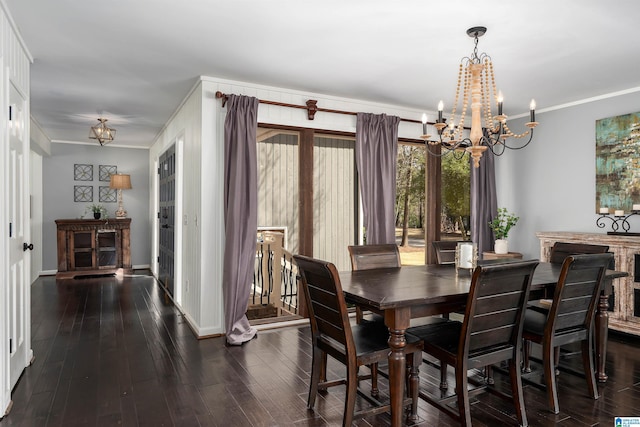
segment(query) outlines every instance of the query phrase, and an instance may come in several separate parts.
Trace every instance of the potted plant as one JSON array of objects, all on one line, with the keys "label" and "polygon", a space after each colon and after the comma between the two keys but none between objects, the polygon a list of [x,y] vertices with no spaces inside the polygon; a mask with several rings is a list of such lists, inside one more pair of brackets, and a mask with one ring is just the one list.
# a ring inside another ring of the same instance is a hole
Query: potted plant
[{"label": "potted plant", "polygon": [[519,218],[505,208],[499,208],[496,216],[493,220],[489,222],[489,226],[493,230],[495,238],[495,254],[504,254],[508,253],[508,242],[507,240],[509,231],[515,226]]},{"label": "potted plant", "polygon": [[85,210],[85,214],[90,211],[92,212],[95,219],[100,219],[103,215],[106,219],[107,217],[107,212],[103,205],[99,204],[90,204]]}]

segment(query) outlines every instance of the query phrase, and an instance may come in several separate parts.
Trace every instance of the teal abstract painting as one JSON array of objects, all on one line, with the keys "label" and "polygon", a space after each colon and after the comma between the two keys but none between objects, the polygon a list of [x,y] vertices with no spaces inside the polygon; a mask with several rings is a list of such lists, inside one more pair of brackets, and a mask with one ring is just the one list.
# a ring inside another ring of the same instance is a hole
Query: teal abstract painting
[{"label": "teal abstract painting", "polygon": [[608,207],[611,213],[615,210],[623,210],[627,213],[631,211],[633,204],[640,204],[640,112],[602,119],[596,121],[596,213],[602,207]]}]

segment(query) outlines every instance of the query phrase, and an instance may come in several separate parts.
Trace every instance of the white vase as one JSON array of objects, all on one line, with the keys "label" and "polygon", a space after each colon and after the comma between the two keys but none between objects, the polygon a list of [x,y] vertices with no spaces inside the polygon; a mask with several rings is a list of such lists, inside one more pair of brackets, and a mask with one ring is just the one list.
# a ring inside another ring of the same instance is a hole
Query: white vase
[{"label": "white vase", "polygon": [[505,239],[496,239],[494,247],[496,255],[497,254],[507,254],[508,252],[508,241]]}]

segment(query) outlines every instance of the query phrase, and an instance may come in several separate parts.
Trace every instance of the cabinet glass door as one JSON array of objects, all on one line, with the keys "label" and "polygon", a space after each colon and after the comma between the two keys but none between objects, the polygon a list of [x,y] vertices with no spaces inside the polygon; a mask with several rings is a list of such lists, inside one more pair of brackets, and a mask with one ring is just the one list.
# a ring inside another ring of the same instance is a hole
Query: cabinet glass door
[{"label": "cabinet glass door", "polygon": [[99,230],[97,234],[97,248],[98,268],[105,267],[115,267],[117,264],[117,255],[116,244],[117,234],[115,230]]},{"label": "cabinet glass door", "polygon": [[73,264],[70,269],[93,268],[93,231],[77,231],[72,234],[71,242],[73,246],[72,251],[73,254],[72,259]]}]

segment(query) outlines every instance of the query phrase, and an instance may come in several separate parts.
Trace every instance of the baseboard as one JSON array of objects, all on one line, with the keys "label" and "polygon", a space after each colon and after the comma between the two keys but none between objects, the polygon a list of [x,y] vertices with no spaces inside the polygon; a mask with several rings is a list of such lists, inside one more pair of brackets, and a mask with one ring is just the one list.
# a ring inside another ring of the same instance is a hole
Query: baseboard
[{"label": "baseboard", "polygon": [[[42,270],[44,271],[40,271],[38,275],[41,276],[50,276],[55,275],[57,274],[57,270]],[[150,264],[143,264],[139,265],[133,265],[132,268],[134,270],[150,270]]]},{"label": "baseboard", "polygon": [[253,326],[259,331],[261,331],[281,328],[293,326],[309,326],[309,319],[303,318],[304,319],[299,319],[287,321],[267,323]]},{"label": "baseboard", "polygon": [[133,265],[132,268],[134,270],[150,270],[150,264],[143,264],[139,265]]},{"label": "baseboard", "polygon": [[44,271],[39,272],[39,276],[48,276],[55,275],[57,274],[57,270],[42,270]]},{"label": "baseboard", "polygon": [[197,339],[203,339],[224,336],[224,331],[222,331],[218,328],[211,327],[203,328],[198,325],[191,316],[190,317],[187,313],[183,313],[183,316],[187,322],[187,323]]}]

